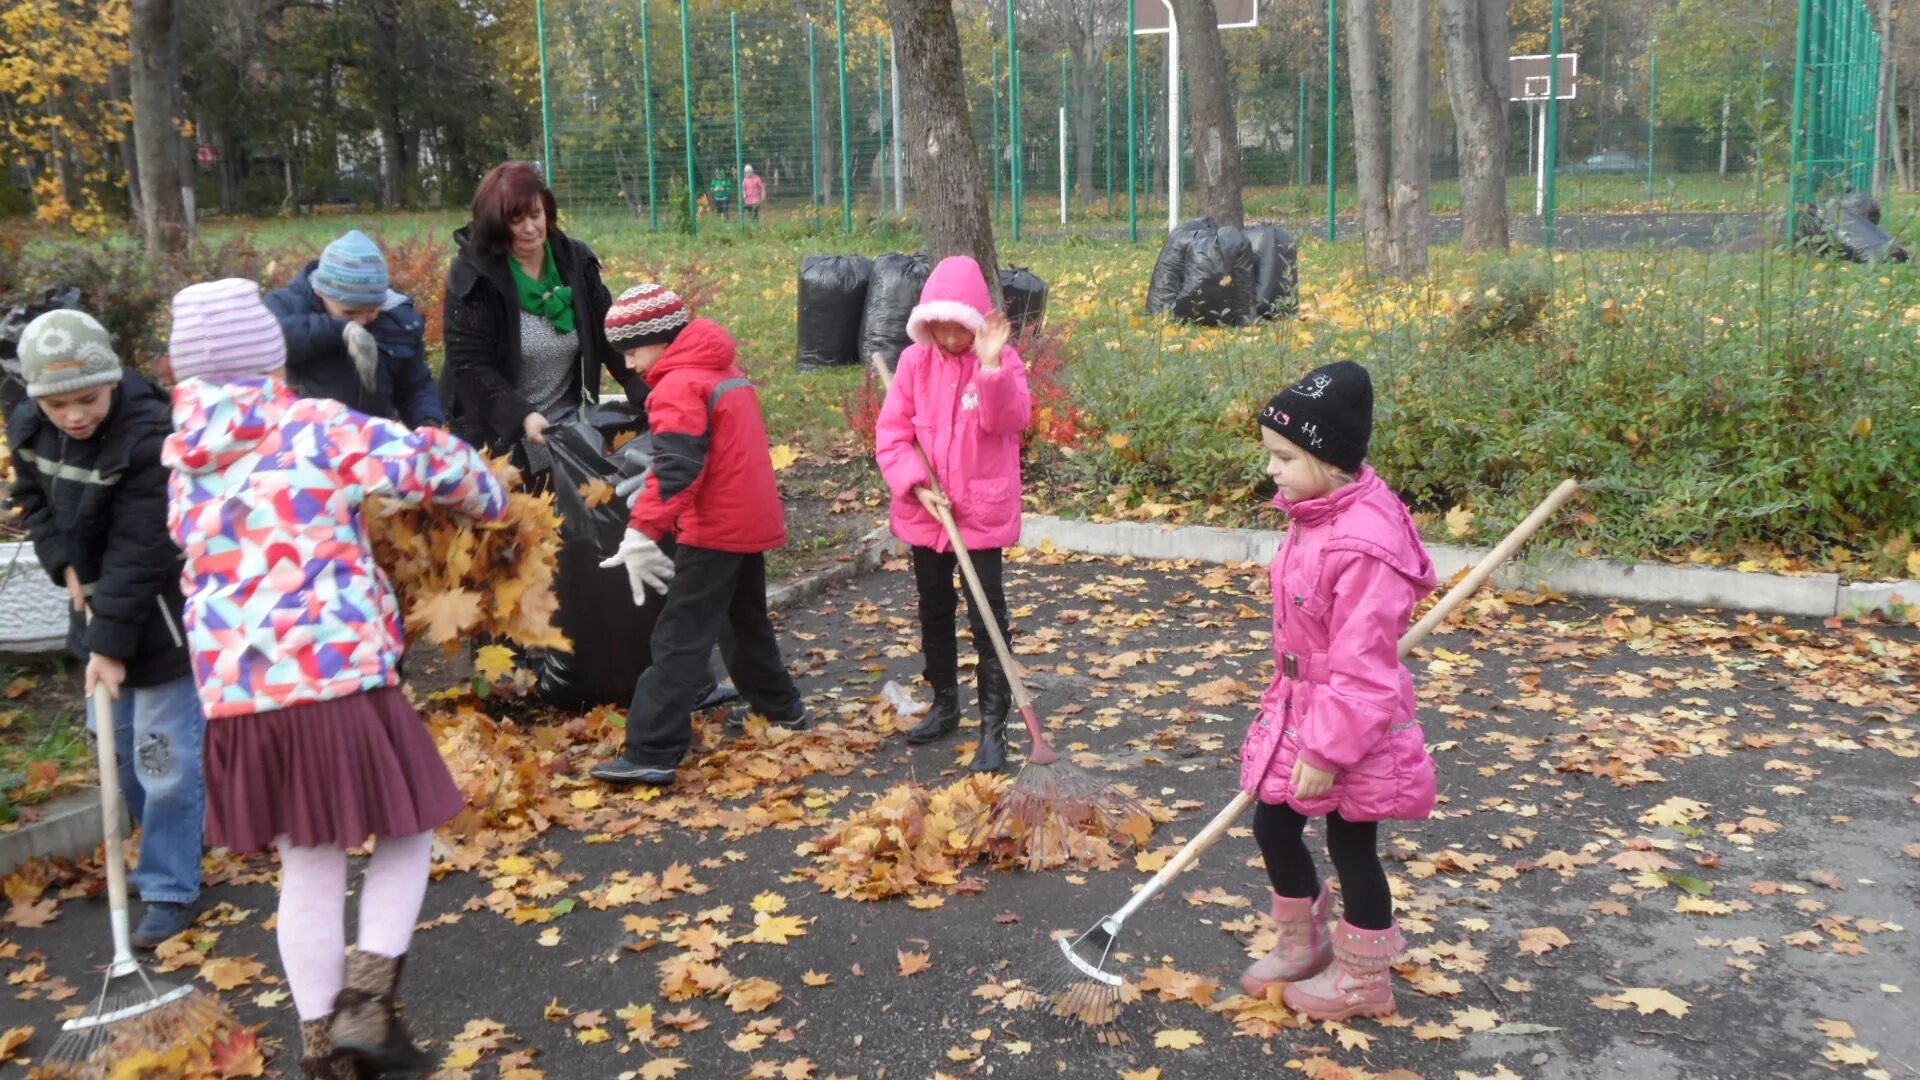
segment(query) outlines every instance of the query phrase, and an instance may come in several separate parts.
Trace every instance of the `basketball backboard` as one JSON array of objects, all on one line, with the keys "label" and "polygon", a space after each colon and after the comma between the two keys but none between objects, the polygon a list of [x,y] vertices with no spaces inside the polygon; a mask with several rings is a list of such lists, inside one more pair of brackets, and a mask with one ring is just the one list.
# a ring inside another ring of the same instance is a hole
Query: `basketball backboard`
[{"label": "basketball backboard", "polygon": [[[1510,56],[1510,101],[1546,101],[1551,91],[1551,71],[1549,54],[1532,54]],[[1561,53],[1559,57],[1558,97],[1562,100],[1575,99],[1578,67],[1578,54]]]},{"label": "basketball backboard", "polygon": [[[1258,26],[1258,0],[1214,0],[1217,26],[1221,29],[1252,28]],[[1164,0],[1137,0],[1135,7],[1135,34],[1162,34],[1168,32],[1170,21],[1170,8]]]}]

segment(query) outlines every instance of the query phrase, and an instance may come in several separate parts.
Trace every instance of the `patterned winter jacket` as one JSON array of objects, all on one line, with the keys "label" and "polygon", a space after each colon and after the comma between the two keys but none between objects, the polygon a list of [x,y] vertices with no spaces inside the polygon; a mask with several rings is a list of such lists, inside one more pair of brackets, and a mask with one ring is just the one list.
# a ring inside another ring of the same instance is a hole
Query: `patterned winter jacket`
[{"label": "patterned winter jacket", "polygon": [[395,685],[404,639],[393,589],[373,560],[360,508],[374,494],[413,506],[428,500],[484,520],[497,520],[505,512],[506,494],[475,450],[438,428],[411,431],[396,422],[366,417],[333,400],[298,398],[280,381],[264,377],[220,385],[189,379],[174,390],[174,433],[165,444],[162,461],[174,471],[169,483],[168,529],[185,554],[185,624],[203,704],[210,720],[266,712]]}]

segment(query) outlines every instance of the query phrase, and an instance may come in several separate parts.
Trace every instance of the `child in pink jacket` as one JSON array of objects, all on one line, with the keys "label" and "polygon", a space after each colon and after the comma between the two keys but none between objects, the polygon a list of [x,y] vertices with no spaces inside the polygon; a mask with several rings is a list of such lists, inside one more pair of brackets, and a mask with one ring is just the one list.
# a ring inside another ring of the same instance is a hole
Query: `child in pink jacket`
[{"label": "child in pink jacket", "polygon": [[[1259,415],[1269,474],[1279,487],[1275,502],[1292,523],[1270,570],[1276,672],[1241,751],[1241,785],[1259,796],[1253,828],[1272,884],[1272,914],[1281,935],[1277,947],[1242,974],[1241,987],[1254,997],[1283,982],[1286,1005],[1316,1020],[1385,1015],[1395,1010],[1388,963],[1404,945],[1393,918],[1391,895],[1376,846],[1379,820],[1427,818],[1436,798],[1434,763],[1426,751],[1411,674],[1399,659],[1398,646],[1416,603],[1436,585],[1434,571],[1406,508],[1364,461],[1371,431],[1373,398],[1370,377],[1363,366],[1346,360],[1321,367],[1271,399]],[[1329,929],[1330,896],[1301,837],[1306,820],[1323,815],[1331,859],[1340,880],[1344,916]]]},{"label": "child in pink jacket", "polygon": [[[907,327],[914,344],[903,350],[876,429],[876,458],[893,497],[890,518],[893,535],[912,546],[926,676],[935,698],[926,718],[907,734],[910,744],[927,744],[949,735],[959,724],[956,628],[956,556],[935,509],[951,510],[1003,633],[1011,626],[1002,585],[1003,549],[1017,542],[1021,532],[1020,436],[1032,413],[1025,367],[1017,351],[1008,347],[1009,322],[993,308],[984,274],[973,258],[957,256],[942,260],[929,277]],[[983,735],[972,766],[979,771],[997,771],[1005,766],[1007,745],[1005,729],[1012,696],[976,604],[968,597],[968,615],[978,659],[977,688]],[[935,492],[916,444],[932,463],[940,489]]]}]

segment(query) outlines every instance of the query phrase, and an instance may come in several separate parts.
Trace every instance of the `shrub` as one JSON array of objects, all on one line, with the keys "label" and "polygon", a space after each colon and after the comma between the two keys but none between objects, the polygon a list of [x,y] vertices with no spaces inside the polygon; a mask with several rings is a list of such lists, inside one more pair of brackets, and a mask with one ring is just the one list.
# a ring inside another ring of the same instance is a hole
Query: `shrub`
[{"label": "shrub", "polygon": [[1525,255],[1492,262],[1480,271],[1471,292],[1462,298],[1454,319],[1450,343],[1458,348],[1475,348],[1503,338],[1519,337],[1532,331],[1547,308],[1553,293],[1552,266],[1546,258],[1536,255]]}]

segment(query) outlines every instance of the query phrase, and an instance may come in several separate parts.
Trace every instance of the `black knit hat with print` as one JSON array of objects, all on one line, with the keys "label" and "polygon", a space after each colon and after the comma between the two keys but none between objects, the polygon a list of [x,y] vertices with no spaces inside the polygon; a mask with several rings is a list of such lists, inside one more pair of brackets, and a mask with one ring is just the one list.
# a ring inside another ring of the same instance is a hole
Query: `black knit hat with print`
[{"label": "black knit hat with print", "polygon": [[1348,473],[1358,473],[1366,457],[1372,431],[1373,393],[1370,375],[1362,365],[1351,361],[1341,361],[1318,367],[1294,385],[1273,396],[1260,413],[1259,422],[1331,466]]}]

